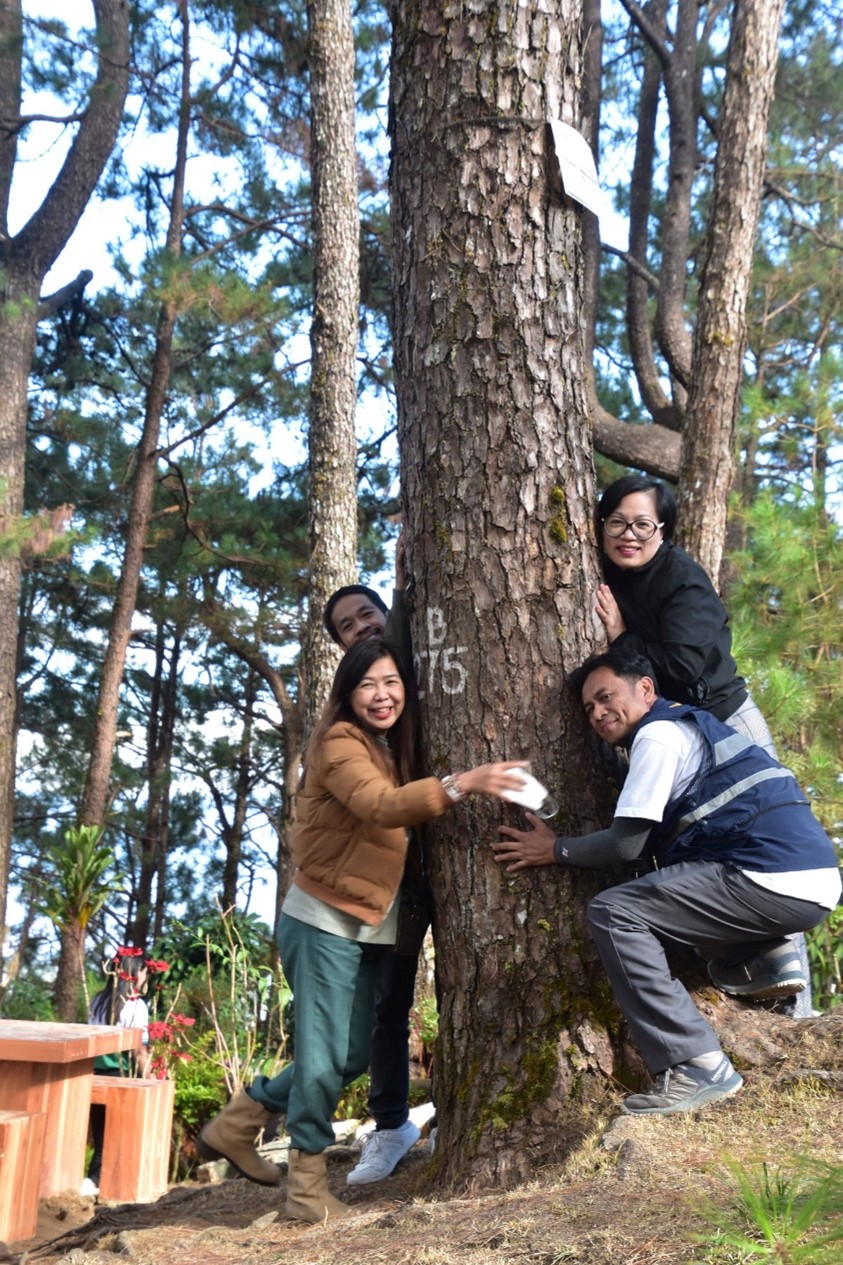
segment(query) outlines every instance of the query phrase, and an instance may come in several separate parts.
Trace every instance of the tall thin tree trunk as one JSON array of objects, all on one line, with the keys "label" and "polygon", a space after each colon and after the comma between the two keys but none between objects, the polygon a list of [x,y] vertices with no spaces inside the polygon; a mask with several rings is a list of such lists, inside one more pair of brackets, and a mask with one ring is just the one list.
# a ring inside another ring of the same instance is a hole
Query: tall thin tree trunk
[{"label": "tall thin tree trunk", "polygon": [[16,947],[5,964],[0,984],[0,1007],[7,991],[18,977],[21,967],[25,960],[34,922],[42,915],[37,892],[39,873],[37,869],[33,877],[35,890],[31,889],[27,892],[23,918],[18,936]]},{"label": "tall thin tree trunk", "polygon": [[243,701],[243,718],[240,742],[236,766],[236,776],[234,790],[234,808],[231,821],[224,831],[225,855],[222,884],[221,901],[223,910],[236,905],[239,874],[243,841],[252,777],[252,745],[257,676],[255,669],[250,666]]},{"label": "tall thin tree trunk", "polygon": [[[160,425],[170,380],[173,338],[178,312],[175,300],[165,299],[159,313],[155,349],[149,387],[147,391],[143,430],[136,456],[136,468],[128,518],[126,545],[113,608],[100,684],[91,753],[79,813],[80,824],[103,825],[109,808],[109,787],[118,718],[118,705],[138,590],[157,473],[157,453]],[[166,241],[166,253],[174,261],[180,257],[184,214],[185,179],[190,125],[190,45],[187,0],[178,0],[182,27],[182,75],[176,156],[169,226]]]},{"label": "tall thin tree trunk", "polygon": [[64,1022],[76,1022],[80,1017],[78,1012],[83,990],[85,928],[76,923],[71,923],[60,928],[60,947],[53,1001],[56,1018]]},{"label": "tall thin tree trunk", "polygon": [[180,661],[182,641],[181,632],[177,630],[173,635],[163,701],[160,753],[157,769],[156,784],[158,804],[157,819],[158,836],[156,886],[152,935],[152,940],[157,940],[163,934],[168,895],[167,884],[170,832],[171,789],[173,777],[172,763],[177,719],[180,677]]},{"label": "tall thin tree trunk", "polygon": [[679,489],[679,520],[683,543],[717,584],[725,538],[728,497],[734,470],[734,446],[743,370],[751,266],[763,184],[768,115],[773,94],[784,0],[736,0],[729,49],[726,85],[715,171],[713,198],[699,297],[699,308],[694,345],[694,370],[688,396]]},{"label": "tall thin tree trunk", "polygon": [[168,653],[166,627],[160,620],[156,629],[155,657],[147,727],[146,760],[147,803],[140,847],[140,861],[135,892],[134,915],[128,923],[129,943],[143,946],[160,935],[163,926],[166,892],[166,874],[169,828],[170,789],[178,691],[181,635],[175,632]]},{"label": "tall thin tree trunk", "polygon": [[309,541],[310,563],[309,606],[304,649],[305,677],[305,728],[308,732],[327,696],[338,659],[320,624],[326,600],[337,587],[356,580],[357,524],[357,496],[355,414],[357,386],[356,358],[359,298],[359,226],[354,84],[354,46],[350,0],[308,0],[308,25],[310,40],[311,138],[313,233],[313,319],[311,329],[311,376],[309,452]]},{"label": "tall thin tree trunk", "polygon": [[[22,83],[21,69],[25,46],[20,0],[0,0],[0,263],[0,536],[22,514],[23,504],[28,381],[34,349],[40,291],[44,277],[69,240],[97,184],[116,140],[129,83],[128,5],[122,0],[93,0],[98,52],[97,73],[72,143],[59,172],[37,210],[19,232],[11,235],[8,217],[12,182],[16,170]],[[17,709],[16,684],[18,634],[17,619],[20,572],[19,557],[4,550],[0,559],[0,952],[5,940],[5,919],[14,810]]]}]

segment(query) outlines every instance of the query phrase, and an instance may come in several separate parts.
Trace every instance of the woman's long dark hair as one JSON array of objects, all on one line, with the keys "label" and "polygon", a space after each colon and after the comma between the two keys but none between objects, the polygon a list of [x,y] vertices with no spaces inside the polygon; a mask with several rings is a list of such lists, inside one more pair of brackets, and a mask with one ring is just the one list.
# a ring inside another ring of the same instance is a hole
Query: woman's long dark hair
[{"label": "woman's long dark hair", "polygon": [[391,657],[395,663],[405,690],[405,705],[402,714],[386,735],[389,746],[394,756],[399,782],[404,784],[418,777],[416,758],[416,709],[414,680],[399,651],[388,642],[380,638],[370,638],[355,643],[344,655],[337,669],[326,706],[309,740],[305,765],[331,725],[344,721],[364,729],[351,707],[351,695],[375,663],[382,658]]},{"label": "woman's long dark hair", "polygon": [[126,1001],[137,994],[138,981],[140,973],[145,967],[145,961],[142,955],[127,956],[119,955],[109,963],[109,972],[106,984],[90,1001],[90,1019],[92,1023],[114,1025],[118,1022]]}]

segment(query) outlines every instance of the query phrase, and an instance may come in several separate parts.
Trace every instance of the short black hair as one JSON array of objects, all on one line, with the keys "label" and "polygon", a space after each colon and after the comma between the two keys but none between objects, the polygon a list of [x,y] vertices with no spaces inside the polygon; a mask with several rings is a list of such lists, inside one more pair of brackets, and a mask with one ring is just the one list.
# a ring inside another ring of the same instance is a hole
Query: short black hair
[{"label": "short black hair", "polygon": [[323,624],[329,635],[336,644],[342,646],[342,641],[333,623],[332,615],[337,602],[343,598],[357,594],[367,597],[375,606],[385,614],[389,613],[388,608],[378,593],[365,585],[353,584],[354,585],[343,586],[334,592],[327,602],[323,614]]},{"label": "short black hair", "polygon": [[595,530],[598,543],[602,540],[602,530],[604,521],[615,511],[622,500],[628,495],[644,492],[651,492],[655,495],[657,519],[663,524],[662,528],[664,541],[671,540],[674,532],[677,510],[675,498],[669,488],[659,481],[649,477],[636,475],[628,475],[615,480],[604,492],[598,504],[595,514]]},{"label": "short black hair", "polygon": [[607,651],[592,655],[579,667],[573,671],[568,679],[568,684],[572,692],[580,698],[586,680],[591,673],[602,668],[607,668],[620,678],[634,683],[644,677],[651,678],[658,693],[658,685],[656,675],[650,662],[646,657],[631,650],[611,649]]}]

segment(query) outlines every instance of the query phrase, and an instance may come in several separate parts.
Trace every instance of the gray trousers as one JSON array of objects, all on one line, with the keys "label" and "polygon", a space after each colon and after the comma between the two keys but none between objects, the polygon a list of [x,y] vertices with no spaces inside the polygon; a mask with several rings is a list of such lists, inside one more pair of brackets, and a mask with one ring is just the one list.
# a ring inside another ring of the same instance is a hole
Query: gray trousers
[{"label": "gray trousers", "polygon": [[818,925],[829,912],[817,904],[773,893],[752,882],[731,866],[717,862],[681,862],[603,891],[590,902],[587,912],[592,934],[618,1003],[650,1072],[655,1075],[677,1064],[721,1048],[715,1032],[700,1014],[683,985],[670,972],[663,945],[672,943],[697,949],[705,959],[726,958],[738,942],[750,942],[760,951],[777,947],[791,934]]}]

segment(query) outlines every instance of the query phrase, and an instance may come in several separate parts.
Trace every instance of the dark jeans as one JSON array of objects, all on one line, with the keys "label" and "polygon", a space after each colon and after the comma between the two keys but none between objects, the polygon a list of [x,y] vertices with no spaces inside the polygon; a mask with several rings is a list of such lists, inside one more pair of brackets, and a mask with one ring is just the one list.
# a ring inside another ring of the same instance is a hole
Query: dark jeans
[{"label": "dark jeans", "polygon": [[413,1003],[418,956],[385,953],[379,965],[376,983],[375,1019],[371,1042],[369,1110],[379,1129],[398,1129],[408,1120],[409,1072],[409,1018]]}]

